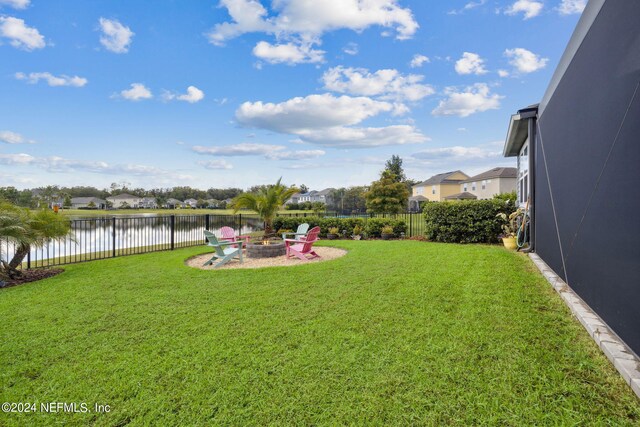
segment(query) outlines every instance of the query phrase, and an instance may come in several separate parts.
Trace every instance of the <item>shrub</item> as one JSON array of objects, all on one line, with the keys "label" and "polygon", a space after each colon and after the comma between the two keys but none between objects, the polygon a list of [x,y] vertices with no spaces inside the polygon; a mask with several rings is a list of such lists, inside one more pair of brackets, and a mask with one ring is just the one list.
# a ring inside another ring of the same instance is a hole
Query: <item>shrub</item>
[{"label": "shrub", "polygon": [[337,227],[332,227],[328,229],[328,233],[331,234],[337,234],[335,235],[339,234],[339,228]]},{"label": "shrub", "polygon": [[433,241],[455,243],[490,243],[497,242],[501,229],[502,221],[496,216],[500,213],[510,213],[513,209],[513,205],[499,200],[473,200],[469,201],[462,201],[431,203],[425,205],[424,214],[426,223],[425,234],[428,239]]},{"label": "shrub", "polygon": [[327,217],[323,218],[316,216],[299,217],[279,216],[274,219],[273,225],[274,229],[297,229],[298,225],[304,223],[308,223],[310,228],[318,226],[321,228],[320,236],[324,237],[328,233],[330,228],[337,228],[340,235],[344,229],[348,232],[360,226],[361,234],[363,229],[367,236],[372,237],[380,237],[381,229],[386,225],[391,225],[396,235],[407,231],[407,226],[404,221],[391,218],[349,218]]},{"label": "shrub", "polygon": [[371,218],[366,221],[365,227],[365,231],[368,237],[380,237],[382,230],[383,226],[390,225],[393,229],[393,234],[398,235],[401,233],[406,233],[407,229],[407,225],[404,221],[390,218]]},{"label": "shrub", "polygon": [[386,225],[382,227],[382,229],[381,233],[384,234],[394,234],[394,230],[392,226],[388,225]]},{"label": "shrub", "polygon": [[353,235],[355,236],[362,235],[363,231],[362,227],[358,225],[356,225],[353,229]]}]

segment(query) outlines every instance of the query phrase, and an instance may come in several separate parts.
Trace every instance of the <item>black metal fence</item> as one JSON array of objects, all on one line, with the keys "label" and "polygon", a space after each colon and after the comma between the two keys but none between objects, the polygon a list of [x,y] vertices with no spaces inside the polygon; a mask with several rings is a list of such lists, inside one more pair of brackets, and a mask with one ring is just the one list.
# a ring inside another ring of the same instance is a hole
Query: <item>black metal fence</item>
[{"label": "black metal fence", "polygon": [[[160,215],[137,217],[120,217],[75,219],[71,220],[72,235],[68,238],[60,241],[54,241],[30,251],[21,266],[24,269],[55,266],[122,256],[196,246],[204,244],[203,230],[209,230],[220,236],[219,231],[224,226],[232,227],[241,234],[250,234],[264,230],[264,224],[256,214],[223,215],[207,214],[205,215]],[[424,220],[421,214],[414,213],[392,214],[364,214],[342,215],[326,213],[322,216],[349,217],[376,218],[392,218],[404,220],[408,227],[406,237],[424,234]],[[5,260],[12,258],[16,250],[16,244],[0,240],[0,252]],[[282,216],[304,217],[317,215],[310,213],[283,213]]]}]

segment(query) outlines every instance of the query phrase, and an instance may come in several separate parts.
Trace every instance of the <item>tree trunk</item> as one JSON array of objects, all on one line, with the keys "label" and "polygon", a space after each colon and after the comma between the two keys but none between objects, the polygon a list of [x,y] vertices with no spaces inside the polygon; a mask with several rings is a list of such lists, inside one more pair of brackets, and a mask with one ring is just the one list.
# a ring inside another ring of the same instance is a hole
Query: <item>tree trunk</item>
[{"label": "tree trunk", "polygon": [[9,262],[8,267],[12,270],[17,270],[17,267],[21,265],[24,259],[30,251],[30,245],[21,244],[18,247],[11,261]]}]

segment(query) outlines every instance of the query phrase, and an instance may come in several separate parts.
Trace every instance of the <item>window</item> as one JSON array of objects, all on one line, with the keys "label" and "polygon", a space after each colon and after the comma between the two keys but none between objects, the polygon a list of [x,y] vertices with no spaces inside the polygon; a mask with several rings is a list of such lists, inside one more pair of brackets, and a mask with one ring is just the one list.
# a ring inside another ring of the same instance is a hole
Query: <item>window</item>
[{"label": "window", "polygon": [[434,184],[432,187],[432,194],[434,194],[435,196],[436,192],[436,187]]},{"label": "window", "polygon": [[529,161],[528,150],[529,140],[527,140],[521,149],[520,153],[518,157],[518,182],[517,187],[518,197],[518,201],[520,205],[524,205],[528,198],[530,190],[530,185],[528,177],[529,169]]},{"label": "window", "polygon": [[485,190],[486,188],[487,181],[485,180],[483,180],[482,183],[482,190]]},{"label": "window", "polygon": [[469,184],[465,183],[463,185],[463,191],[466,192],[468,191],[468,185]]},{"label": "window", "polygon": [[424,192],[424,187],[416,187],[416,195],[422,195]]},{"label": "window", "polygon": [[472,191],[476,191],[476,182],[472,182],[471,185],[472,185],[471,189],[472,187]]}]

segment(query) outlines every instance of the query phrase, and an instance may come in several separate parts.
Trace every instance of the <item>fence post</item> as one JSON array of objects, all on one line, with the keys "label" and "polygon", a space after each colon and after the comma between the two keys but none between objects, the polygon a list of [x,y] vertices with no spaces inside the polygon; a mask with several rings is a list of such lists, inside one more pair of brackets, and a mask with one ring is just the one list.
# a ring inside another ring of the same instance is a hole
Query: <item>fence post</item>
[{"label": "fence post", "polygon": [[242,215],[240,212],[238,215],[238,233],[241,234],[242,234]]},{"label": "fence post", "polygon": [[409,237],[413,237],[413,236],[412,232],[413,234],[412,219],[413,216],[410,212],[409,215],[410,222],[409,231]]},{"label": "fence post", "polygon": [[205,228],[206,230],[210,230],[210,214],[205,214]]},{"label": "fence post", "polygon": [[29,250],[27,253],[27,269],[30,269],[31,267],[31,249],[30,247]]},{"label": "fence post", "polygon": [[116,218],[115,215],[112,219],[112,257],[116,257]]},{"label": "fence post", "polygon": [[170,218],[170,229],[171,233],[170,238],[170,250],[174,250],[175,246],[175,215],[171,215]]}]

